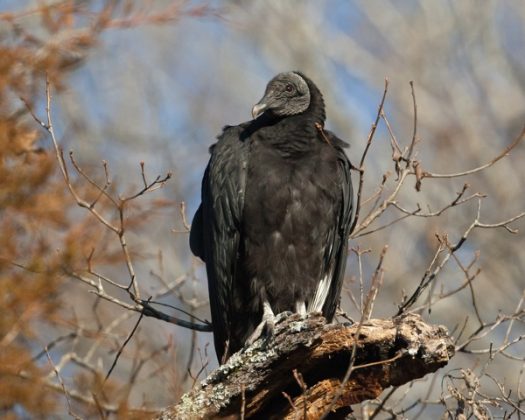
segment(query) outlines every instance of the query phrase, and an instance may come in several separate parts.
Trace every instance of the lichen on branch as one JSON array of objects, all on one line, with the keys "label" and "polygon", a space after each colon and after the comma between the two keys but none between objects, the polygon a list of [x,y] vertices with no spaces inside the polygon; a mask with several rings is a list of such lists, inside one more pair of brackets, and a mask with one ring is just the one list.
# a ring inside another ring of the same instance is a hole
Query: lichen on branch
[{"label": "lichen on branch", "polygon": [[[191,391],[184,395],[179,403],[159,414],[159,419],[192,418],[223,418],[230,417],[293,418],[297,415],[306,418],[319,418],[329,410],[340,413],[349,411],[349,406],[365,400],[375,398],[387,387],[400,385],[428,374],[446,365],[454,353],[453,343],[444,327],[430,325],[424,322],[419,315],[407,314],[391,319],[375,319],[349,326],[338,324],[327,324],[321,315],[313,314],[304,319],[295,314],[282,320],[276,327],[275,335],[269,340],[259,340],[249,347],[231,357],[228,362],[217,369]],[[351,371],[347,381],[343,379],[350,365]]]}]

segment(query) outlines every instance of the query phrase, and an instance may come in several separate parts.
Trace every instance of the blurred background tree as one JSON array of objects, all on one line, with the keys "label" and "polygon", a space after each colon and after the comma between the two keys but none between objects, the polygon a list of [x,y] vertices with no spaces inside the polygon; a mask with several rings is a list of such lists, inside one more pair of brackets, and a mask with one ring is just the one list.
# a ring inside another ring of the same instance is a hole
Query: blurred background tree
[{"label": "blurred background tree", "polygon": [[[112,201],[77,172],[67,154],[71,149],[81,170],[106,188],[110,197],[128,196],[142,189],[141,160],[149,181],[170,171],[173,175],[163,188],[141,196],[126,205],[126,239],[141,295],[178,307],[200,318],[209,318],[205,274],[202,264],[190,256],[186,227],[199,201],[200,180],[208,158],[207,149],[223,125],[246,121],[269,79],[278,72],[298,68],[314,80],[326,97],[329,128],[351,143],[349,158],[357,165],[378,106],[385,76],[391,81],[384,111],[401,146],[409,145],[412,135],[413,109],[409,81],[414,80],[418,106],[417,157],[424,171],[447,174],[464,171],[490,161],[516,137],[525,121],[525,4],[519,0],[502,2],[384,1],[155,1],[1,1],[0,6],[0,282],[0,415],[10,417],[59,416],[69,411],[83,417],[114,413],[129,416],[167,406],[216,365],[209,333],[197,333],[151,318],[142,319],[129,343],[122,347],[140,315],[97,296],[92,283],[106,277],[120,284],[129,284],[129,268],[119,239],[88,211],[78,208],[62,179],[49,135],[33,119],[24,100],[37,117],[46,122],[45,73],[54,93],[51,105],[56,136],[65,153],[73,186],[110,221],[118,224],[119,214]],[[448,264],[432,285],[436,303],[424,308],[425,318],[457,332],[459,346],[480,327],[472,295],[483,322],[493,322],[505,314],[517,314],[466,346],[443,372],[391,392],[379,415],[429,418],[465,405],[467,414],[486,409],[501,417],[523,413],[524,324],[522,302],[525,285],[525,246],[523,234],[512,235],[501,229],[474,230],[456,257],[466,265],[480,252],[473,266],[483,269],[471,285],[445,299],[437,299],[464,284],[465,276],[459,264]],[[349,246],[372,251],[363,257],[363,279],[369,279],[384,244],[391,245],[385,260],[385,280],[375,303],[373,316],[392,317],[404,293],[414,291],[437,248],[436,232],[456,243],[476,216],[477,202],[473,200],[433,218],[410,217],[380,231],[354,238]],[[470,192],[485,194],[480,217],[487,223],[503,221],[524,210],[525,154],[522,146],[487,170],[457,179],[423,179],[420,193],[407,181],[397,199],[405,209],[435,211],[451,202],[467,182]],[[390,136],[384,122],[379,126],[366,165],[364,198],[373,195],[386,172],[393,171]],[[355,318],[360,316],[349,295],[359,296],[359,272],[355,255],[350,257],[342,308]],[[370,230],[404,215],[392,206]],[[105,291],[123,302],[134,303],[125,291],[107,284]],[[379,402],[369,402],[356,411],[365,418]],[[122,353],[107,383],[103,382],[120,349]],[[503,343],[514,343],[494,357],[488,347],[500,348]],[[467,379],[468,368],[480,379],[475,387]],[[514,395],[510,402],[503,398],[501,387]],[[396,183],[393,172],[385,184],[386,190]],[[523,219],[511,226],[523,230]],[[102,160],[110,170],[107,178]]]}]

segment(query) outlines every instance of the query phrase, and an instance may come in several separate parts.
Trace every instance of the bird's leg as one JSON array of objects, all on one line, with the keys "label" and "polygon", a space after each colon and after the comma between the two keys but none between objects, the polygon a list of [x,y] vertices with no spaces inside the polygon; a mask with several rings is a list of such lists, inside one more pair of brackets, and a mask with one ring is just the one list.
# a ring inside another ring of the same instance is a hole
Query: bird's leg
[{"label": "bird's leg", "polygon": [[290,316],[294,314],[293,313],[292,311],[285,311],[276,315],[275,320],[275,324],[278,324],[286,319]]},{"label": "bird's leg", "polygon": [[261,323],[260,323],[246,341],[246,345],[251,345],[265,333],[266,337],[269,338],[273,335],[275,324],[275,316],[271,307],[268,301],[264,301],[263,306],[263,315]]},{"label": "bird's leg", "polygon": [[307,315],[305,302],[303,301],[297,301],[296,304],[296,313],[297,313],[304,319],[306,316]]}]

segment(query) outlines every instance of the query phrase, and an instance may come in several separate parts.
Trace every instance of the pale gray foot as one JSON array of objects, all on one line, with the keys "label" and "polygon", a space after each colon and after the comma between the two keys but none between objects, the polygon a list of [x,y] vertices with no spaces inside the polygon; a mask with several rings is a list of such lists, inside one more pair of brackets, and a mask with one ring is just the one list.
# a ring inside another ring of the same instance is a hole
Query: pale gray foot
[{"label": "pale gray foot", "polygon": [[266,300],[263,304],[263,315],[261,323],[260,323],[246,341],[246,345],[248,346],[252,344],[264,335],[268,339],[273,336],[276,320],[276,318],[270,305]]},{"label": "pale gray foot", "polygon": [[287,318],[294,314],[293,313],[292,311],[285,311],[276,315],[275,320],[275,324],[278,324],[283,321]]},{"label": "pale gray foot", "polygon": [[302,319],[306,318],[307,314],[305,302],[303,301],[297,301],[296,304],[296,313],[298,313],[301,317]]},{"label": "pale gray foot", "polygon": [[[340,317],[347,321],[338,322],[341,324],[345,327],[348,327],[354,324],[356,322],[343,311],[339,309],[337,309],[336,313],[336,317]],[[334,323],[335,321],[335,317],[333,321]]]}]

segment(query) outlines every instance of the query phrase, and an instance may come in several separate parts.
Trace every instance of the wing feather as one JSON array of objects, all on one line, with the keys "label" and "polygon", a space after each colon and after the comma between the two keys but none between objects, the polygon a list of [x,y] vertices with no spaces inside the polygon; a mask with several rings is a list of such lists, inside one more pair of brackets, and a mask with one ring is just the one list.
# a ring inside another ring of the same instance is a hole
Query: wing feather
[{"label": "wing feather", "polygon": [[235,277],[240,236],[240,228],[242,217],[248,153],[246,143],[241,140],[239,127],[229,127],[224,130],[217,143],[211,149],[211,157],[203,177],[201,204],[195,215],[190,234],[190,246],[193,253],[205,261],[208,279],[209,296],[214,334],[215,347],[219,361],[223,360],[230,334],[232,289]]},{"label": "wing feather", "polygon": [[[333,230],[329,235],[329,243],[325,258],[325,265],[324,276],[319,285],[319,291],[320,297],[325,297],[321,304],[323,314],[328,320],[332,319],[339,303],[342,285],[343,284],[348,250],[347,247],[352,219],[353,205],[353,191],[351,179],[351,164],[343,149],[349,145],[326,129],[325,133],[337,151],[340,176],[340,190],[342,203],[338,217]],[[331,281],[322,281],[326,278]]]}]

